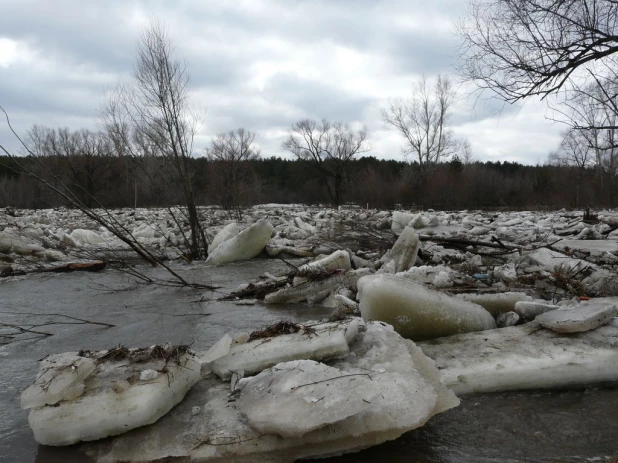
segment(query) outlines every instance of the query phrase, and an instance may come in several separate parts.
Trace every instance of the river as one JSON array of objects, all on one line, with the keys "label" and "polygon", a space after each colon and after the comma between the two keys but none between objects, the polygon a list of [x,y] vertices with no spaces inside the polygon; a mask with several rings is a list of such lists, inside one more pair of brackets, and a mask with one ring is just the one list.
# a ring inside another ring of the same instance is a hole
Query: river
[{"label": "river", "polygon": [[[218,296],[209,291],[136,284],[115,269],[98,273],[40,274],[0,283],[0,322],[23,325],[61,319],[57,317],[30,314],[60,314],[117,325],[113,327],[85,324],[58,324],[34,328],[53,333],[51,337],[20,335],[20,339],[0,346],[0,461],[9,463],[67,463],[88,461],[71,448],[51,448],[37,445],[28,426],[26,411],[19,409],[19,394],[34,380],[38,367],[37,360],[48,354],[83,349],[106,349],[120,344],[131,347],[146,346],[165,342],[191,344],[194,350],[205,350],[227,332],[253,331],[283,319],[299,322],[326,316],[330,309],[300,305],[279,306],[243,305],[208,300]],[[377,461],[400,462],[527,462],[618,461],[618,389],[588,389],[583,391],[518,392],[492,394],[463,397],[461,406],[434,417],[424,427],[408,433],[396,440],[358,453],[322,460],[335,463]],[[198,263],[177,268],[189,281],[202,282],[221,287],[218,291],[227,292],[265,271],[281,274],[287,265],[280,261],[259,259],[212,269]]]}]

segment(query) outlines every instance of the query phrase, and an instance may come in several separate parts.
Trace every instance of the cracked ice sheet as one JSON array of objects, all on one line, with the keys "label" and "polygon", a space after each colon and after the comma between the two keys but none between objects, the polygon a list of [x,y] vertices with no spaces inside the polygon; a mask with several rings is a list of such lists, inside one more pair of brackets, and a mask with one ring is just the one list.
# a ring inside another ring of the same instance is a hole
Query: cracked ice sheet
[{"label": "cracked ice sheet", "polygon": [[574,334],[561,334],[542,328],[536,323],[529,323],[524,325],[452,336],[419,343],[426,355],[434,360],[444,384],[457,394],[480,393],[513,390],[566,388],[571,387],[588,387],[618,382],[618,323],[615,319],[607,325],[589,332]]},{"label": "cracked ice sheet", "polygon": [[[99,463],[151,461],[173,456],[192,462],[235,462],[290,463],[300,458],[334,455],[356,451],[399,437],[403,433],[421,426],[433,415],[458,405],[458,399],[440,383],[438,373],[433,364],[413,342],[402,339],[388,326],[375,322],[367,325],[367,331],[359,334],[357,341],[351,346],[351,354],[342,359],[328,363],[330,367],[352,373],[360,372],[369,373],[384,397],[357,413],[332,422],[305,434],[301,437],[283,438],[275,434],[263,434],[253,429],[241,414],[238,402],[228,402],[229,384],[215,379],[207,379],[200,382],[190,391],[184,401],[154,425],[135,430],[116,438],[82,445],[80,449]],[[201,406],[201,413],[194,415],[190,412],[194,406]]]}]

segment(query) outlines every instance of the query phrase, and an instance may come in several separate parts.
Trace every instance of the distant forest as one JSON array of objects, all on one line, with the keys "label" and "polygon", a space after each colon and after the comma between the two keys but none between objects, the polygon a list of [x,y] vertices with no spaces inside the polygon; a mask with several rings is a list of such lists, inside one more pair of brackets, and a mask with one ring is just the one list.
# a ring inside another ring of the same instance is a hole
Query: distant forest
[{"label": "distant forest", "polygon": [[[441,209],[486,208],[557,208],[616,207],[617,178],[604,169],[558,165],[543,165],[531,166],[508,162],[463,162],[457,157],[436,165],[429,176],[418,175],[418,164],[395,160],[380,160],[370,156],[349,160],[343,184],[341,204],[354,204],[364,207],[390,209],[398,207],[415,207]],[[71,205],[29,174],[39,175],[57,186],[69,189],[91,207],[102,205],[110,208],[167,206],[183,202],[179,185],[169,181],[164,161],[155,157],[136,158],[117,156],[74,156],[19,157],[30,173],[21,172],[10,157],[0,157],[0,206],[22,208],[51,208]],[[227,208],[245,207],[261,203],[331,204],[324,177],[310,164],[298,159],[292,160],[270,157],[239,162],[232,166],[203,157],[190,159],[191,176],[198,205],[221,205]]]}]

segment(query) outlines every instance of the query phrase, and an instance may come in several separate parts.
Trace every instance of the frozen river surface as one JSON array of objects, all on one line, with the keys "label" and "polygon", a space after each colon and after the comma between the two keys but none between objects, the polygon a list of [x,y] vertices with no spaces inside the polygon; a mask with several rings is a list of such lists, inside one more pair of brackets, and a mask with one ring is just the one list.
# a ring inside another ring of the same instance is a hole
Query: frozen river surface
[{"label": "frozen river surface", "polygon": [[[134,286],[122,274],[109,270],[97,274],[83,273],[30,276],[26,279],[0,282],[0,322],[16,324],[39,323],[58,318],[31,314],[62,314],[117,325],[112,328],[93,325],[52,325],[39,328],[55,335],[19,340],[0,346],[0,461],[9,463],[68,463],[89,461],[71,448],[38,447],[27,424],[27,412],[19,408],[19,395],[33,380],[38,369],[38,360],[50,353],[88,349],[105,349],[121,344],[127,346],[146,346],[165,342],[191,344],[196,351],[206,349],[227,332],[252,331],[283,319],[301,321],[325,317],[331,309],[302,306],[246,306],[229,303],[204,301],[216,297],[210,292],[154,286]],[[386,461],[391,462],[516,462],[618,461],[618,389],[584,391],[508,393],[464,397],[460,406],[435,417],[424,427],[408,433],[397,440],[357,453],[321,461],[344,462]],[[207,268],[199,264],[180,270],[189,279],[222,287],[218,291],[227,292],[265,271],[283,272],[286,265],[278,261],[255,260],[248,263],[234,264],[219,268]]]}]

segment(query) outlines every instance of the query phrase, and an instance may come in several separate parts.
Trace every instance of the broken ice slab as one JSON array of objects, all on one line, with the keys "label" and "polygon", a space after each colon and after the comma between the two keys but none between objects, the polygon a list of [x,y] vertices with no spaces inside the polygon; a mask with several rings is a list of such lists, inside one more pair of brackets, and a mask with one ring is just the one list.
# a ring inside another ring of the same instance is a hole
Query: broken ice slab
[{"label": "broken ice slab", "polygon": [[262,336],[242,344],[232,344],[227,355],[220,357],[209,363],[210,368],[220,377],[224,379],[229,379],[234,371],[243,371],[248,375],[256,373],[282,362],[301,359],[323,360],[339,357],[348,353],[349,349],[348,345],[355,339],[362,322],[361,318],[353,318],[340,322],[326,323],[322,322],[308,323],[297,325],[293,324],[298,332],[269,336]]},{"label": "broken ice slab", "polygon": [[392,216],[392,220],[391,229],[393,232],[398,233],[402,231],[409,223],[415,215],[411,213],[400,211],[394,211]]},{"label": "broken ice slab", "polygon": [[304,265],[299,268],[300,272],[308,271],[312,268],[316,268],[326,270],[351,270],[351,264],[349,252],[342,250],[338,250],[327,256]]},{"label": "broken ice slab", "polygon": [[520,292],[505,292],[501,293],[479,294],[460,294],[455,297],[480,305],[495,317],[503,313],[514,311],[515,305],[517,302],[526,301],[530,301],[533,299],[524,293]]},{"label": "broken ice slab", "polygon": [[608,323],[613,318],[618,316],[618,298],[604,298],[600,299],[595,299],[572,306],[563,307],[559,309],[547,312],[540,315],[535,318],[535,322],[539,323],[544,327],[559,333],[570,333],[590,331]]},{"label": "broken ice slab", "polygon": [[550,311],[555,310],[560,308],[560,306],[537,301],[521,301],[515,303],[514,311],[519,315],[522,320],[526,321],[530,321],[534,320],[537,316]]},{"label": "broken ice slab", "polygon": [[596,269],[596,265],[581,259],[571,258],[564,254],[545,248],[539,248],[528,254],[525,254],[521,259],[542,267],[549,272],[553,272],[559,270],[568,274],[574,274],[581,271],[585,268]]},{"label": "broken ice slab", "polygon": [[208,256],[206,263],[215,264],[220,264],[243,260],[247,260],[257,256],[262,251],[272,235],[274,228],[268,220],[261,219],[252,225],[233,237],[221,242]]},{"label": "broken ice slab", "polygon": [[326,298],[329,294],[340,286],[347,287],[355,287],[360,278],[373,272],[372,270],[363,268],[357,270],[349,271],[343,274],[338,274],[324,280],[312,281],[307,281],[297,286],[282,289],[278,291],[266,295],[264,301],[271,304],[284,303],[291,303],[305,301],[317,301],[321,295],[320,301]]},{"label": "broken ice slab", "polygon": [[26,409],[48,405],[54,405],[63,399],[63,396],[69,393],[71,386],[79,384],[92,373],[95,368],[95,364],[93,360],[88,358],[82,357],[74,353],[63,353],[48,356],[41,360],[38,373],[34,383],[21,393],[21,408]]},{"label": "broken ice slab", "polygon": [[215,360],[224,356],[228,354],[230,350],[233,340],[229,334],[226,334],[213,345],[208,351],[201,353],[197,353],[197,361],[201,364],[209,364]]},{"label": "broken ice slab", "polygon": [[300,437],[309,432],[337,422],[368,409],[381,392],[380,386],[373,382],[370,372],[364,373],[350,373],[310,360],[298,360],[278,364],[249,379],[243,389],[238,403],[240,412],[245,416],[252,428],[264,434],[275,434],[285,437]]},{"label": "broken ice slab", "polygon": [[393,261],[395,273],[409,270],[415,264],[420,246],[420,241],[419,237],[413,228],[406,226],[391,249],[379,260],[383,263]]},{"label": "broken ice slab", "polygon": [[589,387],[618,383],[618,324],[613,322],[592,331],[567,335],[540,328],[536,323],[447,337],[419,343],[424,353],[435,361],[443,383],[457,394],[481,393],[514,390],[567,388],[572,387]]},{"label": "broken ice slab", "polygon": [[238,223],[234,222],[228,224],[224,227],[217,233],[208,247],[208,254],[212,253],[220,244],[228,240],[233,238],[240,233],[242,229]]},{"label": "broken ice slab", "polygon": [[496,324],[498,328],[502,328],[511,326],[515,326],[519,322],[520,318],[519,314],[515,312],[505,312],[500,314],[496,318]]},{"label": "broken ice slab", "polygon": [[459,333],[496,328],[494,318],[484,308],[476,304],[452,297],[440,292],[432,290],[403,277],[391,275],[372,275],[361,278],[358,283],[360,308],[364,320],[380,320],[392,325],[399,334],[409,339],[416,340],[429,339]]},{"label": "broken ice slab", "polygon": [[294,256],[301,257],[309,257],[314,255],[310,248],[296,247],[289,245],[285,245],[279,244],[275,241],[271,240],[267,245],[266,243],[265,249],[269,256],[273,257],[278,255],[284,253]]},{"label": "broken ice slab", "polygon": [[594,255],[599,255],[605,253],[605,252],[614,253],[618,252],[618,242],[610,240],[561,240],[553,245],[556,249],[566,250],[566,249],[583,251],[585,252],[589,252]]},{"label": "broken ice slab", "polygon": [[[298,388],[294,391],[305,398],[299,406],[280,408],[279,427],[285,420],[296,421],[301,428],[308,407],[314,407],[309,427],[322,426],[293,439],[258,431],[241,412],[238,401],[229,402],[229,385],[216,379],[204,380],[197,384],[183,402],[155,424],[111,439],[81,445],[79,449],[97,463],[159,461],[169,458],[195,462],[234,462],[291,463],[299,459],[323,457],[357,451],[398,437],[405,432],[422,426],[434,415],[458,405],[458,399],[439,382],[439,374],[432,362],[412,342],[404,340],[389,327],[377,322],[367,324],[367,330],[360,333],[346,357],[327,363],[331,367],[342,374],[366,374],[371,376],[371,383],[379,393],[373,395],[374,399],[358,412],[348,415],[343,405],[332,414],[320,404],[328,398],[318,401],[308,393],[311,385]],[[347,391],[342,389],[343,384],[350,384],[350,379],[340,378],[327,383],[345,398],[351,398]],[[276,406],[276,397],[286,397],[285,388],[280,388],[270,404]],[[291,371],[291,387],[299,384]],[[200,414],[192,414],[193,407],[200,407]],[[250,380],[243,379],[246,389]],[[338,387],[337,381],[344,382]]]},{"label": "broken ice slab", "polygon": [[[83,354],[89,357],[66,354],[79,357],[96,364],[96,368],[83,381],[83,388],[76,390],[72,388],[71,393],[52,406],[31,407],[28,420],[36,441],[41,444],[54,446],[69,445],[81,441],[94,440],[123,433],[129,430],[155,422],[183,399],[188,390],[201,378],[200,365],[189,351],[181,347],[156,347],[150,349],[130,350],[119,347],[115,350]],[[114,355],[106,357],[110,351]]]}]

